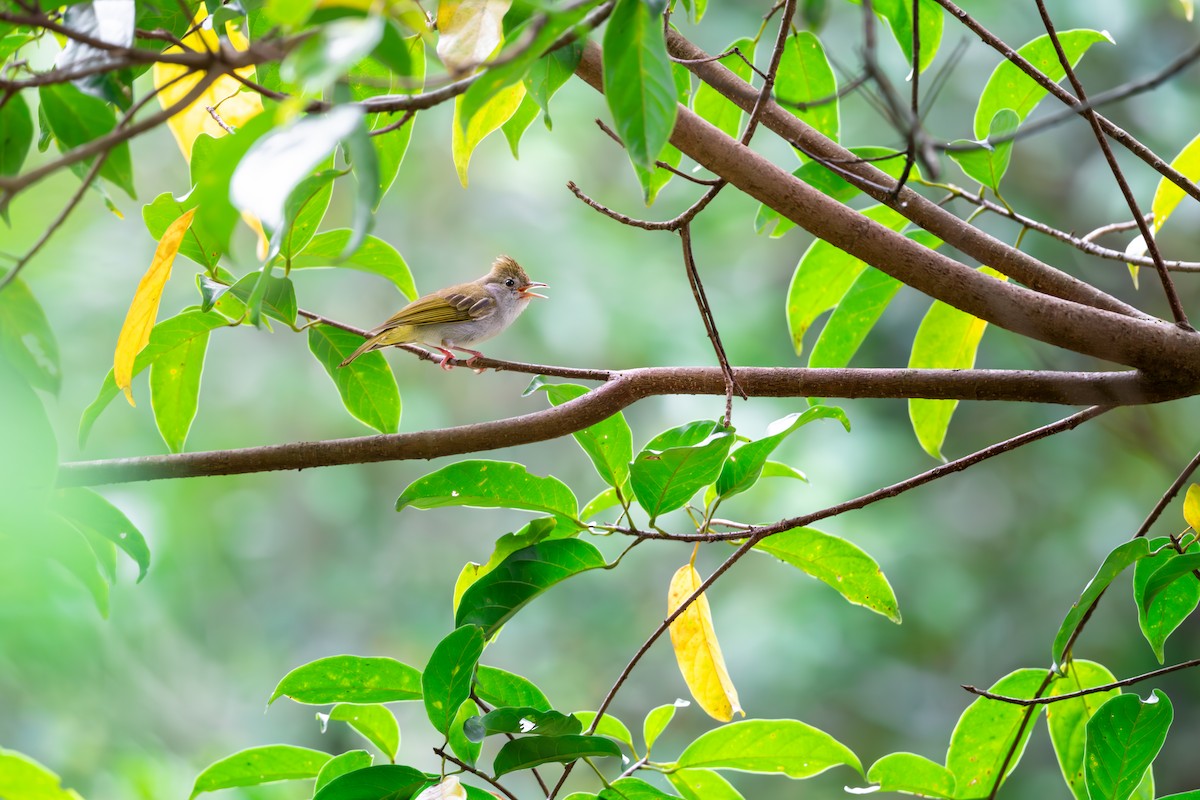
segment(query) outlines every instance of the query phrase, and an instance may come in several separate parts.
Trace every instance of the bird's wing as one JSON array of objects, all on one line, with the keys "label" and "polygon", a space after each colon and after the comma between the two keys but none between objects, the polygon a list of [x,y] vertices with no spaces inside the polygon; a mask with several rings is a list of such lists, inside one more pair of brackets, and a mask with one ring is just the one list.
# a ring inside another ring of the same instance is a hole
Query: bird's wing
[{"label": "bird's wing", "polygon": [[423,297],[405,307],[374,331],[379,332],[402,325],[422,325],[461,322],[482,319],[493,313],[496,306],[495,300],[489,296],[480,299],[476,299],[460,293],[455,293],[443,297],[434,295]]}]

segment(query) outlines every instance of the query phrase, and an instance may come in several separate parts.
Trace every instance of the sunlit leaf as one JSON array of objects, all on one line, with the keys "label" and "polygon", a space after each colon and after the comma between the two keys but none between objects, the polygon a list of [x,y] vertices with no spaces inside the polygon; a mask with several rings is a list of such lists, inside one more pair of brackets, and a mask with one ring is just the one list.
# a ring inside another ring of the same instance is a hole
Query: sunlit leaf
[{"label": "sunlit leaf", "polygon": [[279,781],[315,778],[324,764],[331,759],[330,754],[306,748],[289,745],[277,744],[246,749],[211,764],[196,779],[189,798],[193,798],[202,793],[243,786],[254,786]]},{"label": "sunlit leaf", "polygon": [[476,738],[472,736],[471,723],[479,719],[480,709],[473,699],[467,698],[460,706],[454,718],[446,735],[451,748],[457,757],[472,766],[476,765],[482,749],[482,737]]},{"label": "sunlit leaf", "polygon": [[[879,17],[885,20],[902,52],[906,62],[911,66],[913,59],[913,21],[911,0],[873,0],[872,8]],[[918,26],[921,51],[919,63],[920,71],[924,72],[933,60],[939,48],[944,26],[944,18],[941,6],[934,0],[920,0]],[[850,0],[857,3],[861,0]]]},{"label": "sunlit leaf", "polygon": [[772,535],[755,545],[755,549],[769,554],[804,571],[835,589],[850,602],[876,612],[899,624],[901,617],[893,590],[876,562],[866,553],[850,542],[812,528],[797,528]]},{"label": "sunlit leaf", "polygon": [[691,705],[687,700],[677,700],[673,703],[661,705],[648,712],[643,722],[643,738],[646,745],[647,751],[651,750],[654,744],[670,722],[679,708]]},{"label": "sunlit leaf", "polygon": [[[678,109],[676,89],[664,38],[662,21],[650,4],[641,0],[617,0],[607,23],[603,43],[603,85],[606,101],[612,114],[616,131],[624,144],[631,162],[646,172],[638,174],[642,178],[654,168],[654,162],[670,137]],[[642,184],[648,199],[649,186]]]},{"label": "sunlit leaf", "polygon": [[599,800],[670,800],[677,796],[669,794],[639,778],[631,777],[621,777],[614,781],[610,785],[600,792]]},{"label": "sunlit leaf", "polygon": [[[953,731],[945,765],[956,779],[956,796],[960,798],[986,797],[996,783],[1002,765],[1006,765],[1005,778],[1018,765],[1033,727],[1034,718],[1024,722],[1028,708],[980,696],[961,715]],[[1045,670],[1020,669],[1004,677],[988,690],[994,694],[1030,699],[1045,681]],[[1042,706],[1033,706],[1032,717],[1040,714]]]},{"label": "sunlit leaf", "polygon": [[438,3],[437,22],[439,37],[436,50],[439,57],[452,73],[466,72],[485,61],[500,44],[503,38],[502,25],[503,18],[512,4],[512,0],[445,0]]},{"label": "sunlit leaf", "polygon": [[[383,43],[375,51],[378,56],[381,49],[395,50],[398,60],[404,60],[405,69],[390,68],[373,58],[362,60],[352,68],[347,76],[351,98],[358,102],[380,95],[417,93],[422,90],[425,76],[425,58],[424,43],[418,35],[402,39],[390,24],[385,30]],[[378,203],[394,183],[411,138],[415,123],[414,118],[399,128],[369,138],[377,154],[379,178]],[[367,114],[367,128],[376,131],[400,121],[401,117],[395,112]]]},{"label": "sunlit leaf", "polygon": [[719,773],[712,770],[700,769],[681,769],[667,774],[667,779],[685,800],[744,800],[743,796]]},{"label": "sunlit leaf", "polygon": [[449,465],[415,481],[406,488],[396,502],[396,511],[409,507],[421,509],[455,506],[466,506],[484,508],[514,508],[555,515],[561,526],[565,522],[580,527],[577,500],[569,488],[554,476],[541,477],[528,473],[524,465],[509,462],[480,460],[468,460]]},{"label": "sunlit leaf", "polygon": [[[991,75],[980,96],[974,118],[973,131],[976,139],[986,138],[993,119],[1001,109],[1012,109],[1017,116],[1018,122],[1023,121],[1048,92],[1013,63],[1002,59]],[[1018,53],[1052,81],[1059,82],[1066,74],[1048,34],[1036,38],[1017,49]],[[1076,65],[1090,46],[1100,41],[1114,41],[1106,32],[1081,29],[1057,32],[1057,37],[1072,66]]]},{"label": "sunlit leaf", "polygon": [[327,761],[318,774],[314,785],[314,794],[319,792],[330,782],[343,775],[370,767],[374,761],[374,757],[365,750],[351,750],[334,757]]},{"label": "sunlit leaf", "polygon": [[72,790],[63,788],[59,776],[49,770],[32,758],[16,751],[0,748],[0,797],[13,800],[82,800],[79,794]]},{"label": "sunlit leaf", "polygon": [[1110,699],[1101,706],[1087,723],[1084,772],[1087,789],[1091,800],[1127,800],[1138,786],[1163,745],[1173,717],[1173,710],[1170,700],[1161,690],[1155,688],[1149,701],[1143,701],[1136,695],[1121,695]]},{"label": "sunlit leaf", "polygon": [[[693,110],[701,117],[731,137],[737,138],[744,111],[707,83],[702,81],[693,98]],[[719,62],[744,81],[750,82],[756,42],[750,38],[739,38],[723,49],[723,53],[737,48],[742,55],[732,54],[719,60]]]},{"label": "sunlit leaf", "polygon": [[[999,193],[999,184],[1008,167],[1014,140],[1009,136],[1018,129],[1020,119],[1012,109],[1004,108],[997,111],[990,123],[989,131],[986,138],[977,142],[966,140],[955,140],[951,145],[977,145],[969,149],[948,151],[948,155],[960,166],[966,175],[980,184]],[[992,140],[1001,140],[992,145]]]},{"label": "sunlit leaf", "polygon": [[481,664],[475,674],[475,692],[480,699],[493,706],[527,706],[542,710],[549,710],[551,705],[541,690],[526,678],[501,669]]},{"label": "sunlit leaf", "polygon": [[1053,644],[1052,663],[1061,671],[1077,631],[1087,614],[1092,604],[1124,569],[1149,555],[1149,544],[1145,538],[1137,538],[1120,545],[1109,553],[1100,567],[1084,589],[1079,600],[1073,604],[1060,627]]},{"label": "sunlit leaf", "polygon": [[455,585],[453,607],[456,613],[463,594],[470,586],[493,570],[512,554],[520,550],[538,543],[552,536],[557,528],[557,522],[554,517],[534,519],[517,532],[505,534],[497,539],[491,556],[485,564],[469,562],[460,573]]},{"label": "sunlit leaf", "polygon": [[394,375],[385,357],[379,352],[368,353],[344,367],[338,366],[363,342],[360,336],[328,325],[318,324],[308,328],[309,348],[334,382],[345,407],[355,418],[382,433],[395,433],[398,429],[401,413],[401,399]]},{"label": "sunlit leaf", "polygon": [[[737,714],[745,715],[739,704],[737,692],[728,673],[714,628],[707,597],[701,593],[669,626],[670,636],[677,663],[692,696],[706,713],[719,721],[728,722]],[[692,565],[688,564],[678,569],[671,581],[668,596],[668,615],[672,614],[699,589],[702,579]]]},{"label": "sunlit leaf", "polygon": [[[593,733],[615,739],[629,747],[631,751],[635,751],[632,739],[632,735],[627,726],[620,720],[607,711],[604,716],[600,718]],[[571,715],[580,721],[585,731],[590,729],[596,717],[596,713],[592,711],[577,711]]]},{"label": "sunlit leaf", "polygon": [[668,430],[651,440],[635,459],[631,468],[631,485],[639,503],[649,514],[652,522],[661,515],[684,505],[703,487],[715,481],[719,475],[734,439],[732,431],[713,421],[698,421]]},{"label": "sunlit leaf", "polygon": [[444,735],[449,731],[450,726],[460,707],[469,698],[475,669],[486,642],[484,631],[476,625],[463,625],[449,634],[434,648],[422,677],[421,686],[426,712],[435,729]]},{"label": "sunlit leaf", "polygon": [[281,64],[282,80],[299,85],[306,94],[317,96],[349,71],[350,67],[364,58],[376,47],[383,35],[385,23],[381,16],[369,15],[360,17],[342,17],[314,27],[299,45],[290,51]]},{"label": "sunlit leaf", "polygon": [[389,760],[394,761],[400,742],[400,732],[398,723],[394,715],[385,705],[377,704],[337,703],[328,714],[318,714],[324,732],[329,721],[338,721],[346,723],[382,752]]},{"label": "sunlit leaf", "polygon": [[621,753],[617,744],[604,736],[565,735],[556,737],[522,737],[505,743],[495,757],[493,764],[494,773],[498,776],[519,770],[527,769],[547,763],[569,763],[581,758],[620,757]]},{"label": "sunlit leaf", "polygon": [[[1087,722],[1106,701],[1120,693],[1119,688],[1052,703],[1046,706],[1048,728],[1054,750],[1065,781],[1077,800],[1090,800],[1084,779],[1084,755]],[[1116,679],[1108,669],[1097,663],[1084,660],[1072,660],[1063,675],[1056,677],[1050,686],[1048,696],[1058,696],[1113,683]]]},{"label": "sunlit leaf", "polygon": [[387,764],[371,766],[341,775],[332,780],[313,795],[313,800],[379,800],[394,798],[408,800],[430,782],[429,776],[411,767]]},{"label": "sunlit leaf", "polygon": [[770,455],[783,440],[800,428],[812,421],[824,418],[838,419],[849,432],[850,424],[844,412],[840,408],[829,406],[817,406],[806,411],[792,414],[771,423],[767,430],[768,436],[742,445],[733,451],[726,460],[716,484],[716,493],[723,499],[745,491],[757,482]]},{"label": "sunlit leaf", "polygon": [[947,768],[922,756],[906,752],[899,752],[884,756],[874,763],[867,772],[867,779],[884,792],[897,792],[917,795],[922,797],[955,798],[955,777]]},{"label": "sunlit leaf", "polygon": [[268,701],[268,705],[284,695],[296,702],[315,705],[338,703],[381,703],[421,699],[421,673],[413,667],[390,658],[341,655],[319,659],[294,669],[279,682]]},{"label": "sunlit leaf", "polygon": [[[623,487],[629,476],[630,462],[633,458],[631,430],[622,413],[618,412],[612,416],[581,431],[574,432],[573,436],[591,460],[599,476],[613,488]],[[535,378],[527,391],[545,391],[551,405],[558,406],[585,395],[589,392],[585,387],[572,384],[551,384]]]},{"label": "sunlit leaf", "polygon": [[[980,341],[987,326],[987,322],[940,301],[935,301],[923,319],[914,339],[908,365],[909,369],[968,369],[974,366]],[[935,400],[915,398],[909,400],[909,413],[914,431],[923,449],[933,457],[944,460],[941,451],[952,415],[958,404],[958,400]],[[980,267],[979,272],[1005,282],[1008,277],[988,267]]]},{"label": "sunlit leaf", "polygon": [[705,733],[686,747],[675,764],[680,768],[726,769],[763,773],[779,773],[798,779],[810,777],[838,765],[847,765],[862,774],[861,763],[855,754],[827,733],[797,720],[785,719],[755,719],[733,722]]},{"label": "sunlit leaf", "polygon": [[[1161,537],[1151,541],[1148,546],[1153,555],[1136,561],[1132,591],[1138,610],[1139,627],[1159,660],[1162,664],[1165,657],[1165,641],[1200,604],[1200,581],[1193,578],[1177,579],[1191,571],[1196,557],[1194,543],[1189,549],[1190,562],[1184,561],[1184,571],[1176,571],[1181,559],[1168,537]],[[1173,570],[1160,578],[1158,573],[1169,566]],[[1149,590],[1152,581],[1157,584],[1152,597]],[[1170,581],[1162,582],[1168,575],[1174,575]]]},{"label": "sunlit leaf", "polygon": [[801,31],[788,38],[779,65],[775,90],[782,105],[818,132],[835,141],[839,139],[840,119],[836,77],[818,37],[810,31]]},{"label": "sunlit leaf", "polygon": [[186,231],[192,220],[195,211],[187,211],[171,224],[159,242],[150,266],[139,283],[119,335],[114,357],[114,378],[118,387],[122,390],[131,405],[135,405],[131,387],[135,359],[149,341],[151,331],[154,326],[164,286],[170,275],[172,265]]},{"label": "sunlit leaf", "polygon": [[580,520],[586,521],[595,519],[603,512],[620,505],[620,499],[615,488],[609,487],[601,492],[585,504],[580,513]]},{"label": "sunlit leaf", "polygon": [[151,364],[149,381],[151,396],[151,405],[157,427],[164,441],[173,453],[182,452],[190,429],[198,409],[198,398],[205,357],[208,345],[208,336],[200,335],[182,341],[179,347],[164,352]]},{"label": "sunlit leaf", "polygon": [[605,567],[606,561],[593,545],[577,539],[560,539],[542,542],[512,553],[493,569],[474,582],[463,594],[456,611],[456,625],[478,625],[489,638],[523,606],[552,586],[583,571]]},{"label": "sunlit leaf", "polygon": [[410,301],[416,299],[417,291],[407,263],[396,248],[386,241],[374,236],[367,236],[360,247],[343,259],[342,255],[351,233],[350,229],[341,228],[317,233],[290,262],[291,269],[330,267],[350,268],[379,275],[391,281]]},{"label": "sunlit leaf", "polygon": [[1188,525],[1200,535],[1200,485],[1194,484],[1190,484],[1186,493],[1183,508],[1183,516]]},{"label": "sunlit leaf", "polygon": [[[218,139],[226,135],[226,130],[214,116],[231,128],[237,129],[264,110],[260,94],[245,88],[233,75],[223,74],[216,78],[200,96],[184,109],[171,117],[167,123],[186,160],[191,161],[194,143],[202,133]],[[189,72],[189,67],[157,61],[153,67],[154,84],[160,103],[165,109],[183,100],[204,77],[203,71]],[[200,6],[190,32],[181,40],[184,46],[198,52],[216,52],[221,45],[217,32],[200,24],[205,18],[204,7]],[[230,22],[225,22],[226,42],[236,50],[245,51],[249,45],[245,33]],[[257,75],[254,66],[234,70],[241,77],[253,81]],[[180,47],[173,45],[164,50],[164,54],[176,54],[184,52]]]},{"label": "sunlit leaf", "polygon": [[486,137],[498,129],[516,113],[525,95],[526,89],[524,84],[518,82],[501,89],[483,104],[464,126],[461,113],[463,96],[455,98],[452,140],[452,155],[459,179],[464,188],[468,186],[467,171],[474,150]]}]

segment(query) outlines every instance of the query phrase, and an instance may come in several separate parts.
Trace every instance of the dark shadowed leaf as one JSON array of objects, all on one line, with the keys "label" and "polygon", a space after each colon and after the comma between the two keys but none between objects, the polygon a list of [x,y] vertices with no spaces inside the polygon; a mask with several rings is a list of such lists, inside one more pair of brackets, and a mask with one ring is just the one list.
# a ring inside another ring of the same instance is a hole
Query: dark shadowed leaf
[{"label": "dark shadowed leaf", "polygon": [[493,762],[493,769],[497,776],[518,770],[527,769],[547,763],[569,763],[583,757],[620,757],[621,753],[619,746],[611,740],[603,736],[566,735],[557,737],[523,737],[508,742],[501,747]]}]

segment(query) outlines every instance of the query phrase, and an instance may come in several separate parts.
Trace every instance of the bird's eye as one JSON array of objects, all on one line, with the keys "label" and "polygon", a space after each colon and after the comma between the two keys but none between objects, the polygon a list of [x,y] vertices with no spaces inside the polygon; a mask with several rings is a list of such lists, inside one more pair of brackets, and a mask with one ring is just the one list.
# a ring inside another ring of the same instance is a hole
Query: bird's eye
[{"label": "bird's eye", "polygon": [[505,285],[510,288],[515,286],[515,280],[510,278],[511,279],[509,279],[505,281]]}]

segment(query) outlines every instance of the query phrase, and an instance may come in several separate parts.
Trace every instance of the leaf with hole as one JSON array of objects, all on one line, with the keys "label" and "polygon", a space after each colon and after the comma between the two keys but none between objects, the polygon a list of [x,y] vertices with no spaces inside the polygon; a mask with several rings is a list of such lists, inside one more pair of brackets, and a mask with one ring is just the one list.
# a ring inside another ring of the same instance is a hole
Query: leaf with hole
[{"label": "leaf with hole", "polygon": [[1169,699],[1160,689],[1154,689],[1152,697],[1144,702],[1136,695],[1121,695],[1110,699],[1099,708],[1087,723],[1084,776],[1089,795],[1092,800],[1127,800],[1137,788],[1162,747],[1173,718],[1173,709]]}]

